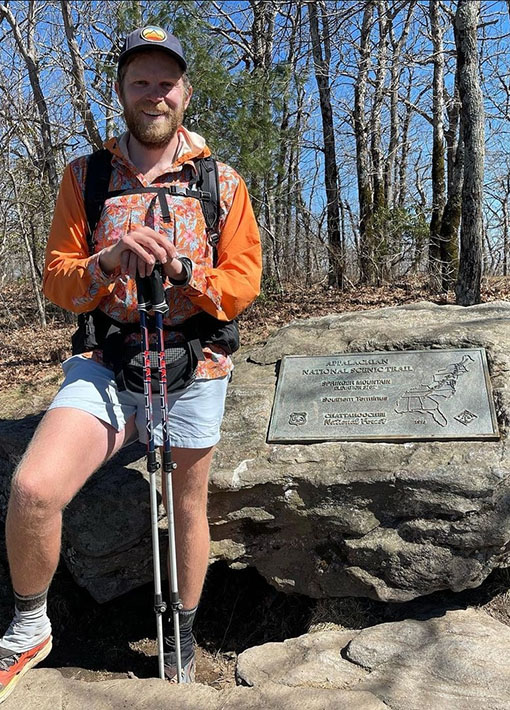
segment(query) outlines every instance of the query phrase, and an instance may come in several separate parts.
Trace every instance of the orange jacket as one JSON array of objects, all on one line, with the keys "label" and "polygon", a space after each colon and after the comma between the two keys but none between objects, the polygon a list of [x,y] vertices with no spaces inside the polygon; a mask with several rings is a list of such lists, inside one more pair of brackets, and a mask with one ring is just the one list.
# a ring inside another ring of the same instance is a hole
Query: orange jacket
[{"label": "orange jacket", "polygon": [[[172,286],[166,281],[166,292],[170,310],[166,325],[176,325],[203,309],[221,320],[232,320],[258,295],[260,287],[261,263],[260,237],[245,184],[235,170],[218,162],[220,190],[220,236],[216,267],[212,262],[212,251],[205,236],[205,223],[199,200],[192,198],[167,196],[171,219],[168,224],[162,220],[159,203],[151,193],[115,197],[107,200],[94,236],[94,254],[88,254],[86,217],[83,198],[86,170],[86,157],[75,159],[65,170],[55,210],[47,248],[43,286],[45,295],[56,304],[75,313],[86,312],[98,308],[119,321],[136,322],[138,318],[135,281],[116,272],[107,276],[100,268],[98,252],[116,241],[136,224],[144,224],[168,236],[176,246],[179,254],[191,259],[193,266],[191,281],[185,286]],[[181,127],[176,160],[151,184],[159,186],[172,184],[187,185],[194,169],[192,158],[211,155],[202,138]],[[113,154],[110,190],[121,190],[150,186],[129,160],[125,135],[119,140],[113,139],[104,146]]]}]

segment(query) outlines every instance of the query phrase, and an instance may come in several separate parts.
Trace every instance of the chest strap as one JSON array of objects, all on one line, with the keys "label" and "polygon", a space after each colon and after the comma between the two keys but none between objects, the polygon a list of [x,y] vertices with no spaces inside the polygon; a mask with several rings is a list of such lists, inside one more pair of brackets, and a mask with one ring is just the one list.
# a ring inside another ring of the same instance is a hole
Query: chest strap
[{"label": "chest strap", "polygon": [[187,188],[175,185],[171,185],[164,187],[159,187],[153,186],[122,190],[111,191],[107,193],[107,198],[117,197],[127,195],[132,195],[150,193],[157,195],[163,219],[166,223],[170,222],[170,215],[166,195],[184,197],[188,197],[196,199],[203,203],[211,201],[212,197],[211,193],[197,189]]}]

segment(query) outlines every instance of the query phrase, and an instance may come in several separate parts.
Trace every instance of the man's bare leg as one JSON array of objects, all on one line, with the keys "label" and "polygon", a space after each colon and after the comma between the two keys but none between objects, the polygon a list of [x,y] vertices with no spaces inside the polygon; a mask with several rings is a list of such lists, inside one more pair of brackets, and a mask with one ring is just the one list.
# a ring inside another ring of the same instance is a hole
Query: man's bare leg
[{"label": "man's bare leg", "polygon": [[15,615],[0,641],[0,704],[11,694],[20,678],[31,668],[45,658],[51,650],[51,624],[46,612],[47,590],[59,560],[61,537],[62,510],[104,460],[113,455],[134,429],[134,416],[123,431],[119,433],[90,414],[71,408],[59,408],[50,411],[45,415],[17,469],[13,480],[6,524],[7,549],[15,598]]},{"label": "man's bare leg", "polygon": [[6,541],[13,588],[20,596],[38,594],[49,586],[59,560],[61,539],[62,510],[80,489],[93,472],[119,449],[130,434],[135,424],[131,421],[124,431],[118,432],[89,413],[70,408],[59,408],[48,411],[40,424],[14,476],[6,521]]},{"label": "man's bare leg", "polygon": [[196,606],[199,601],[208,565],[210,540],[207,516],[208,478],[214,447],[204,449],[195,449],[173,448],[172,454],[177,467],[173,475],[174,508],[176,535],[177,563],[179,590],[184,609],[190,609]]},{"label": "man's bare leg", "polygon": [[[200,597],[207,569],[209,556],[209,529],[207,512],[208,475],[214,447],[204,449],[192,449],[174,448],[172,452],[177,468],[172,475],[179,593],[183,606],[179,614],[180,620],[182,660],[186,682],[192,682],[194,678],[193,643],[192,627],[196,610]],[[175,682],[176,678],[175,658],[173,653],[174,642],[171,637],[167,643],[167,654],[165,654],[165,672],[168,678]]]}]

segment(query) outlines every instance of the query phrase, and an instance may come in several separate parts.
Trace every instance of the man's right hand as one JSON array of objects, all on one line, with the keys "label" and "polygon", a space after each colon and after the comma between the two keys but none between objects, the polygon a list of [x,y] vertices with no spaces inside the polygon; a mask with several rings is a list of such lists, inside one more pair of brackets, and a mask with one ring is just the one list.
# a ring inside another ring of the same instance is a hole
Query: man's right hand
[{"label": "man's right hand", "polygon": [[99,254],[99,263],[104,273],[109,274],[119,268],[121,272],[134,278],[138,274],[142,277],[150,275],[156,262],[164,264],[174,261],[175,267],[172,271],[180,271],[182,265],[177,260],[177,252],[174,245],[164,236],[146,226],[139,226],[129,232],[115,244],[102,250]]}]

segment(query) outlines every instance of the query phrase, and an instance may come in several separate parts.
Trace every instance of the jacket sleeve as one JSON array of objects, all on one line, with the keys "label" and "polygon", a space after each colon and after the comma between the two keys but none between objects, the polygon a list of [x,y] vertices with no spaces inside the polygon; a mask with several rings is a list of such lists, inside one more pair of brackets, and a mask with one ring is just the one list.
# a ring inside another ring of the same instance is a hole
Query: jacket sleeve
[{"label": "jacket sleeve", "polygon": [[53,217],[46,253],[43,287],[44,293],[49,300],[65,309],[78,313],[93,310],[106,295],[113,290],[116,274],[107,275],[101,270],[97,254],[90,256],[86,238],[87,232],[86,217],[82,193],[71,165],[68,165],[64,173]]},{"label": "jacket sleeve", "polygon": [[216,267],[212,268],[194,264],[190,281],[183,289],[183,294],[203,310],[221,320],[231,320],[244,310],[260,293],[261,265],[262,261],[261,254],[260,236],[246,186],[240,177],[231,206],[222,229],[218,246],[218,259]]}]

